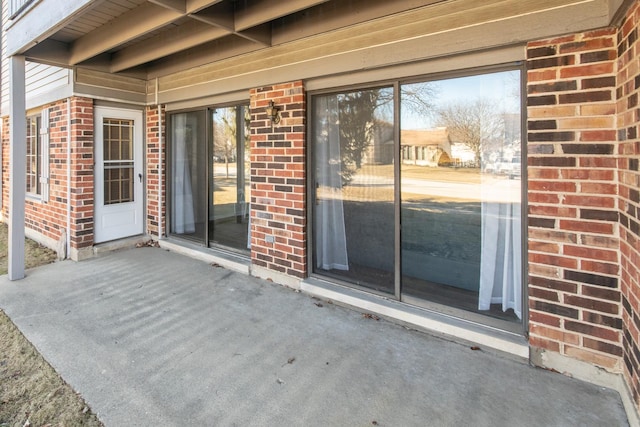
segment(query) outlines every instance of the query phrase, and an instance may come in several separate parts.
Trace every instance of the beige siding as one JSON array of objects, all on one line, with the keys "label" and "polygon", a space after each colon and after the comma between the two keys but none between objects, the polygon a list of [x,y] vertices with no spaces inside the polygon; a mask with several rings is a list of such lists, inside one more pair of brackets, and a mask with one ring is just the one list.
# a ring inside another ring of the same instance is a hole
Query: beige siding
[{"label": "beige siding", "polygon": [[[29,62],[26,62],[26,88],[27,108],[35,107],[39,103],[49,102],[54,99],[46,99],[48,95],[57,93],[65,87],[70,88],[70,81],[71,71],[63,68]],[[2,99],[1,114],[4,115],[8,114],[9,108],[9,87],[8,60],[3,57],[2,66]],[[57,97],[54,94],[53,98]]]},{"label": "beige siding", "polygon": [[27,62],[26,67],[26,82],[27,104],[29,104],[29,99],[41,96],[51,91],[70,84],[70,70],[52,66]]},{"label": "beige siding", "polygon": [[[29,62],[26,62],[26,86],[27,108],[35,107],[34,103],[38,102],[48,94],[59,93],[61,88],[70,87],[71,79],[71,71],[63,68]],[[9,85],[8,60],[6,57],[6,38],[3,31],[2,44],[2,57],[1,76],[2,84],[0,94],[1,103],[0,110],[0,115],[6,115],[9,111]],[[2,1],[2,27],[6,29],[8,18],[8,1]]]}]

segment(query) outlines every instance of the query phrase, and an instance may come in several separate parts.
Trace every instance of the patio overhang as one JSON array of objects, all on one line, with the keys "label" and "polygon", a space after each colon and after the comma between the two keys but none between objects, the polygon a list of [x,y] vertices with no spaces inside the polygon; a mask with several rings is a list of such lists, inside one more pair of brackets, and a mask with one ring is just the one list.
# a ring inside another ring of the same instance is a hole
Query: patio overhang
[{"label": "patio overhang", "polygon": [[[579,29],[584,30],[611,25],[627,0],[398,0],[391,2],[384,0],[290,0],[278,2],[263,0],[132,0],[126,2],[111,0],[68,0],[62,5],[56,0],[42,0],[33,3],[10,21],[7,30],[7,51],[9,55],[24,55],[27,60],[66,67],[77,67],[135,76],[141,78],[162,75],[175,71],[184,62],[186,67],[213,62],[306,39],[312,44],[314,36],[352,28],[353,32],[341,32],[342,42],[349,42],[343,38],[362,36],[357,25],[398,14],[406,14],[406,21],[395,28],[399,38],[415,21],[413,14],[418,11],[422,20],[427,15],[432,22],[444,23],[451,29],[474,25],[478,22],[502,21],[510,16],[531,18],[532,25],[545,37]],[[536,17],[555,12],[559,17],[570,10],[572,19],[536,21]]]}]

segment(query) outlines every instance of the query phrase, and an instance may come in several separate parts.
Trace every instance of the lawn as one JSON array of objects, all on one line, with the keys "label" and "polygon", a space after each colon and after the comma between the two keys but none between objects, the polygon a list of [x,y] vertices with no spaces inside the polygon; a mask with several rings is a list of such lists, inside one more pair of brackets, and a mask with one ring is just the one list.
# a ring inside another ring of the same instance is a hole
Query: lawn
[{"label": "lawn", "polygon": [[[102,426],[102,424],[92,412],[81,397],[62,379],[15,326],[2,310],[0,310],[0,427],[40,426],[44,427],[65,426]],[[27,239],[25,246],[26,265],[30,268],[55,261],[56,256],[54,252]],[[0,271],[6,275],[7,251],[7,227],[3,223],[0,227]]]}]

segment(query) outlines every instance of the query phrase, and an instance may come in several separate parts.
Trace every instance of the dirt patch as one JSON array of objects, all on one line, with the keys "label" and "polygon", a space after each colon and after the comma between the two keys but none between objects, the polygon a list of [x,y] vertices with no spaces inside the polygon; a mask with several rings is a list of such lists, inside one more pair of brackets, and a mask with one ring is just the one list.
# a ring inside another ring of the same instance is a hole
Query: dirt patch
[{"label": "dirt patch", "polygon": [[[25,268],[30,268],[50,263],[55,261],[57,257],[56,252],[37,243],[29,239],[25,239]],[[2,223],[0,226],[0,275],[7,274],[8,252],[8,228],[6,224]]]},{"label": "dirt patch", "polygon": [[[68,426],[103,426],[84,401],[54,370],[15,326],[2,310],[0,310],[0,427],[12,427],[37,426],[41,427]],[[56,253],[28,239],[25,243],[25,263],[28,268],[52,262],[56,259]],[[0,224],[0,274],[7,274],[7,225]]]}]

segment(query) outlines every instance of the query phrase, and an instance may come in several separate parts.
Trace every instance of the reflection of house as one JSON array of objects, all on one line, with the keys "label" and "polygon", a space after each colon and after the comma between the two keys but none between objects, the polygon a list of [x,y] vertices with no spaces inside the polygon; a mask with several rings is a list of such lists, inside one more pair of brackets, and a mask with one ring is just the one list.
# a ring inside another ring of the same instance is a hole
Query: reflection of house
[{"label": "reflection of house", "polygon": [[369,164],[393,164],[394,142],[393,133],[394,131],[392,123],[377,121],[373,129],[372,141],[368,148],[364,157],[364,163]]},{"label": "reflection of house", "polygon": [[475,166],[475,152],[466,144],[458,142],[453,142],[451,148],[451,155],[454,166],[469,167]]},{"label": "reflection of house", "polygon": [[401,154],[403,163],[426,166],[451,165],[452,161],[452,145],[449,133],[445,127],[440,128],[417,130],[401,130]]}]

